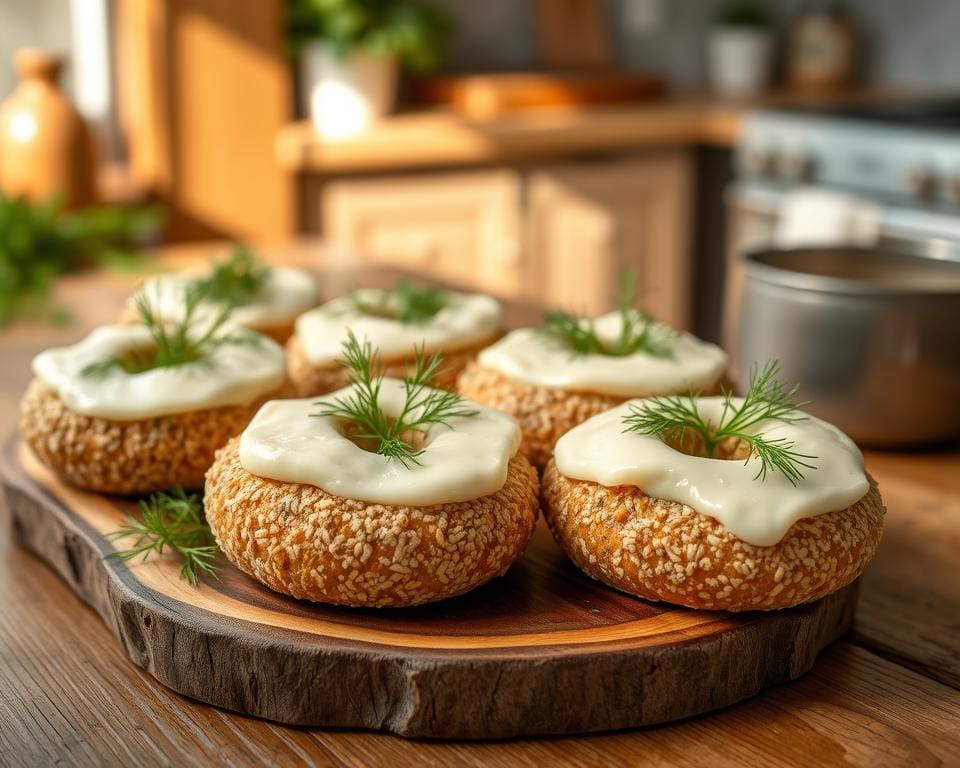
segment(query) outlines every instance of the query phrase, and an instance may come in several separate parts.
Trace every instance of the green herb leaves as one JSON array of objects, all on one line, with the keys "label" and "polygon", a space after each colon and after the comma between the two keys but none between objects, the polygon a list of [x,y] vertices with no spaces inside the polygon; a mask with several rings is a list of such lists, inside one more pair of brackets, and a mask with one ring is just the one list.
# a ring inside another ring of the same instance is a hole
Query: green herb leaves
[{"label": "green herb leaves", "polygon": [[145,560],[151,553],[162,555],[165,550],[172,550],[182,561],[180,576],[195,586],[200,574],[217,577],[218,569],[214,562],[218,549],[203,514],[203,506],[198,496],[186,493],[179,487],[168,493],[158,492],[139,502],[140,519],[130,515],[122,527],[106,536],[111,540],[129,537],[135,537],[129,548],[116,551],[107,556],[126,561],[142,555]]},{"label": "green herb leaves", "polygon": [[403,407],[395,418],[383,412],[379,401],[383,380],[378,360],[369,341],[359,342],[352,332],[344,343],[343,365],[350,370],[353,391],[349,394],[331,401],[321,401],[316,404],[323,409],[314,415],[320,417],[332,417],[344,420],[346,434],[359,443],[369,443],[374,452],[399,461],[405,468],[417,463],[423,451],[421,446],[432,426],[448,425],[449,419],[474,416],[478,413],[464,405],[458,393],[433,389],[428,386],[440,370],[442,355],[436,353],[428,358],[421,349],[417,352],[414,368],[404,379],[405,398]]},{"label": "green herb leaves", "polygon": [[633,270],[627,269],[620,272],[616,301],[620,319],[620,333],[611,343],[599,337],[592,322],[563,311],[553,311],[546,313],[539,331],[543,336],[579,355],[593,354],[611,356],[625,356],[641,353],[658,358],[666,358],[672,355],[669,333],[664,327],[657,325],[649,315],[637,307],[639,298],[636,289],[636,276]]},{"label": "green herb leaves", "polygon": [[764,480],[770,471],[780,471],[794,486],[804,477],[803,469],[816,469],[807,461],[817,457],[793,451],[793,443],[784,438],[767,439],[762,433],[755,433],[753,429],[766,420],[793,423],[804,418],[797,410],[802,405],[792,402],[798,387],[787,389],[777,379],[779,363],[771,360],[760,371],[755,367],[751,374],[750,387],[741,404],[734,404],[732,394],[725,391],[721,418],[716,424],[707,421],[699,414],[698,403],[699,395],[694,393],[650,398],[640,405],[632,405],[629,414],[624,417],[624,431],[653,436],[680,445],[686,445],[689,438],[699,441],[707,458],[715,458],[719,446],[728,441],[745,445],[749,450],[746,461],[755,456],[761,463],[755,479]]},{"label": "green herb leaves", "polygon": [[68,316],[63,310],[50,305],[49,293],[57,277],[70,271],[92,265],[109,265],[129,262],[132,250],[148,240],[160,226],[160,210],[154,207],[136,208],[98,207],[63,213],[58,199],[36,204],[0,194],[0,327],[23,317],[63,320]]},{"label": "green herb leaves", "polygon": [[207,300],[224,303],[235,307],[249,303],[261,292],[269,276],[269,270],[247,246],[236,245],[227,261],[215,265],[209,276],[196,281],[197,288]]},{"label": "green herb leaves", "polygon": [[360,292],[353,292],[350,297],[355,310],[364,314],[393,319],[408,325],[422,324],[432,318],[449,303],[449,296],[444,290],[430,286],[418,286],[407,279],[399,279],[394,287],[381,293],[379,301],[373,302],[366,300]]},{"label": "green herb leaves", "polygon": [[147,296],[143,293],[137,298],[136,307],[139,323],[148,330],[152,340],[150,345],[96,361],[84,367],[80,373],[85,376],[102,377],[120,369],[130,375],[154,369],[195,364],[209,366],[213,365],[212,352],[226,345],[257,345],[261,338],[252,332],[227,326],[232,307],[226,304],[218,313],[198,318],[198,311],[206,296],[202,285],[192,284],[185,291],[183,315],[175,322],[165,324]]},{"label": "green herb leaves", "polygon": [[436,69],[442,61],[451,31],[450,16],[440,7],[421,0],[290,0],[286,5],[285,33],[288,46],[295,55],[313,41],[323,41],[341,58],[357,48],[378,56],[395,56],[410,68],[421,72]]}]

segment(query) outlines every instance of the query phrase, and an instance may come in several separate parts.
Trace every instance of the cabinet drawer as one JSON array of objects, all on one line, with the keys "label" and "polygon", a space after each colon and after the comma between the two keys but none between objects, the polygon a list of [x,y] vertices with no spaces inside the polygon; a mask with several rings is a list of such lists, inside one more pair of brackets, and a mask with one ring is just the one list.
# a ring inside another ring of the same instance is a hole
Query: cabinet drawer
[{"label": "cabinet drawer", "polygon": [[325,187],[322,199],[322,211],[326,234],[334,243],[356,251],[378,261],[431,274],[437,278],[506,296],[516,296],[519,290],[521,261],[520,242],[520,181],[518,175],[510,171],[420,175],[371,180],[349,180],[333,182]]}]

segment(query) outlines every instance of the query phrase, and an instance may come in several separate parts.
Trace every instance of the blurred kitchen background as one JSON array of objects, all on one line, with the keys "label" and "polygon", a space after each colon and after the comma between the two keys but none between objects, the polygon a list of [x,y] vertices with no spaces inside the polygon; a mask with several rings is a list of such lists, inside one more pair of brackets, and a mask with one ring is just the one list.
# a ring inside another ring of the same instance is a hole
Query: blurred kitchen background
[{"label": "blurred kitchen background", "polygon": [[[102,202],[132,211],[154,203],[164,212],[153,243],[222,239],[269,243],[312,234],[353,259],[380,262],[512,299],[594,313],[606,310],[619,268],[636,267],[652,314],[733,348],[741,341],[742,253],[764,247],[884,248],[943,262],[960,251],[960,3],[955,0],[764,0],[288,0],[4,0],[0,38],[0,186],[7,199],[57,200],[69,209]],[[957,326],[957,272],[925,273],[910,260],[869,274],[822,261],[813,272],[901,288],[914,300],[934,283],[952,289],[935,322]],[[823,345],[790,314],[784,325],[751,318],[751,326],[793,330],[796,344]],[[955,359],[925,384],[956,395],[958,371]],[[820,371],[868,341],[839,333],[837,352],[819,359]],[[83,118],[78,124],[50,92],[61,60],[60,89]],[[919,353],[915,335],[897,344],[891,366]],[[919,321],[899,304],[887,321],[895,329]],[[862,291],[855,298],[831,296],[849,316]],[[874,376],[890,374],[873,356],[866,364]],[[802,304],[823,307],[822,291]],[[756,356],[769,341],[749,339]],[[950,428],[960,432],[955,404]],[[940,332],[939,347],[956,343]]]}]

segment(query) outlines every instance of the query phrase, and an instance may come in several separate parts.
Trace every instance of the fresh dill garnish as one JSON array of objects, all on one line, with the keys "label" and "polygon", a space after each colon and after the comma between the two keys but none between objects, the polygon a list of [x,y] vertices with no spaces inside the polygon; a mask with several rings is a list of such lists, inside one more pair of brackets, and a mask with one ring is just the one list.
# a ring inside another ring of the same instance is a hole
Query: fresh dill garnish
[{"label": "fresh dill garnish", "polygon": [[162,556],[165,549],[173,550],[182,561],[180,576],[195,586],[200,574],[216,577],[218,572],[215,560],[218,549],[213,535],[204,517],[202,503],[197,495],[188,494],[178,487],[168,493],[158,492],[139,502],[139,518],[129,514],[124,526],[106,536],[112,540],[129,537],[136,537],[129,548],[112,552],[107,556],[125,561],[141,556],[145,560],[152,552]]},{"label": "fresh dill garnish", "polygon": [[352,293],[351,298],[354,308],[364,314],[394,319],[404,324],[421,324],[429,320],[448,305],[449,299],[447,292],[434,286],[418,286],[408,279],[402,277],[393,287],[382,292],[379,301],[369,301],[357,292]]},{"label": "fresh dill garnish", "polygon": [[813,469],[817,467],[805,461],[818,457],[793,451],[794,443],[784,438],[767,439],[762,433],[753,433],[753,428],[764,421],[777,421],[790,424],[804,419],[797,409],[805,404],[793,402],[798,387],[788,389],[776,379],[781,369],[777,361],[770,361],[760,371],[755,365],[751,372],[749,390],[739,405],[734,404],[732,392],[725,391],[721,417],[715,424],[703,419],[698,410],[699,393],[653,397],[640,404],[631,405],[629,414],[624,417],[625,431],[654,436],[674,445],[685,445],[689,436],[699,441],[707,458],[715,458],[719,447],[724,444],[745,445],[749,450],[745,462],[755,456],[761,463],[755,479],[765,480],[769,471],[780,471],[794,486],[804,477],[802,468]]},{"label": "fresh dill garnish", "polygon": [[394,418],[386,414],[380,406],[379,397],[383,381],[378,358],[369,341],[359,342],[351,331],[343,345],[342,365],[349,370],[353,388],[351,393],[331,401],[320,401],[315,404],[323,408],[313,416],[343,419],[347,433],[356,441],[369,443],[376,453],[398,461],[405,467],[420,463],[417,458],[423,453],[422,442],[435,425],[448,425],[450,419],[476,416],[478,412],[465,406],[458,393],[430,388],[429,383],[440,370],[442,356],[439,352],[428,357],[422,349],[418,350],[413,368],[404,378],[405,400],[400,413]]},{"label": "fresh dill garnish", "polygon": [[636,287],[636,275],[633,269],[624,269],[619,273],[616,302],[621,321],[619,335],[611,342],[603,341],[596,332],[593,322],[564,311],[552,311],[545,313],[539,333],[579,355],[593,354],[611,356],[624,356],[640,353],[659,358],[672,356],[672,347],[665,329],[657,324],[648,314],[638,307],[639,296]]},{"label": "fresh dill garnish", "polygon": [[236,306],[247,304],[261,292],[269,276],[270,271],[246,245],[236,245],[228,259],[214,266],[209,276],[194,281],[206,299]]},{"label": "fresh dill garnish", "polygon": [[88,364],[80,371],[83,376],[102,377],[118,369],[130,374],[135,374],[155,369],[193,364],[209,366],[213,364],[212,353],[223,346],[244,344],[251,345],[259,343],[259,338],[253,333],[227,326],[232,307],[226,304],[216,314],[198,317],[198,312],[206,297],[203,288],[194,284],[184,288],[184,311],[176,322],[165,323],[146,294],[138,295],[136,302],[136,311],[139,323],[149,331],[152,343],[142,348],[136,348],[119,355],[112,355]]}]

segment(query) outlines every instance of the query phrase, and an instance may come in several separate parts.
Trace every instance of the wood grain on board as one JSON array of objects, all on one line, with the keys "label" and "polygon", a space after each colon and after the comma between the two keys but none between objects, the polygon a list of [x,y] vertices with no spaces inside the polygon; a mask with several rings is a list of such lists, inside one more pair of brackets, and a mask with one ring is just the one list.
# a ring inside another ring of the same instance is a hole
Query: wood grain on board
[{"label": "wood grain on board", "polygon": [[17,438],[8,443],[4,463],[4,489],[19,540],[53,566],[82,599],[89,603],[114,631],[130,659],[172,689],[207,703],[289,724],[371,728],[411,736],[438,738],[499,738],[530,734],[579,733],[660,723],[723,707],[809,671],[821,649],[850,628],[856,596],[856,584],[809,606],[774,613],[727,614],[692,611],[638,600],[585,578],[569,564],[542,528],[524,557],[504,577],[457,599],[404,610],[357,610],[310,604],[275,594],[221,560],[221,577],[193,588],[179,578],[179,562],[171,555],[128,564],[106,557],[114,548],[104,535],[118,528],[134,503],[76,490],[60,483]]}]

